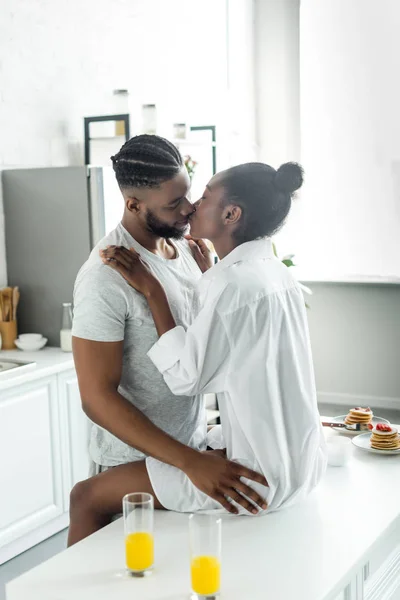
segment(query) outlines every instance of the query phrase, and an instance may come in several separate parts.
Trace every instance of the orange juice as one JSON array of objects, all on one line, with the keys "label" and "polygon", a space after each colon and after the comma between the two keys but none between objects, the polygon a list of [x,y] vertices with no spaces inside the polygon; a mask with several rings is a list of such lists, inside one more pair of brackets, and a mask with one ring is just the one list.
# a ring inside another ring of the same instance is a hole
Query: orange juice
[{"label": "orange juice", "polygon": [[126,536],[125,540],[126,552],[126,565],[129,570],[134,571],[143,571],[152,567],[154,560],[154,543],[152,534],[145,532],[136,532]]},{"label": "orange juice", "polygon": [[191,571],[192,589],[196,594],[203,595],[210,595],[219,592],[220,584],[220,561],[215,556],[198,556],[193,558],[191,564]]}]

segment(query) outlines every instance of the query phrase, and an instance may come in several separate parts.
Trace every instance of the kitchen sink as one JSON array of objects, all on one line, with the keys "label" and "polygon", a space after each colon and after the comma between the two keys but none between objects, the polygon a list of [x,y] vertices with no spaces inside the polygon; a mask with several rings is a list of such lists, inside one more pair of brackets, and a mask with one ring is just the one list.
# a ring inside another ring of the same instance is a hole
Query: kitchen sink
[{"label": "kitchen sink", "polygon": [[0,356],[0,381],[2,381],[9,378],[9,377],[18,376],[30,370],[36,366],[36,362],[30,362],[8,359],[2,359]]}]

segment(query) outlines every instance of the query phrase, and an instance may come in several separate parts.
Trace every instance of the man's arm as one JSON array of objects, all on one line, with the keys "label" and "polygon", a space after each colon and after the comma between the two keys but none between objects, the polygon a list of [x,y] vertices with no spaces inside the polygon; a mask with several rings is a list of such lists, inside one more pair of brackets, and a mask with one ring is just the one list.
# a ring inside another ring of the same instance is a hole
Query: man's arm
[{"label": "man's arm", "polygon": [[260,506],[265,507],[265,501],[255,492],[241,481],[243,477],[266,484],[265,479],[260,475],[238,464],[226,460],[219,456],[199,452],[177,441],[154,425],[144,414],[117,392],[122,372],[123,342],[99,342],[73,337],[73,350],[83,409],[91,420],[110,432],[128,445],[164,462],[183,470],[198,488],[219,502],[230,512],[237,512],[225,496],[233,498],[253,513],[255,508],[242,496],[238,494],[237,490],[245,494]]},{"label": "man's arm", "polygon": [[118,392],[118,388],[122,372],[123,342],[99,342],[73,337],[73,351],[83,409],[89,418],[94,422],[110,432],[128,445],[156,458],[183,470],[197,452],[172,438],[153,424],[141,411],[134,406]]}]

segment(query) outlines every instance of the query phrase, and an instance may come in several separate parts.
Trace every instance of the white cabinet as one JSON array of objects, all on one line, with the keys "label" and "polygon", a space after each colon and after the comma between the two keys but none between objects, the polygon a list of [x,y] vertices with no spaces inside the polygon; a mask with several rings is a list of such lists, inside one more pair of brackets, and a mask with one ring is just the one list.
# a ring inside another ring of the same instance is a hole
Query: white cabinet
[{"label": "white cabinet", "polygon": [[64,501],[65,509],[68,510],[69,502],[69,494],[73,486],[78,482],[88,477],[89,467],[89,459],[88,448],[90,428],[90,422],[82,410],[81,401],[76,373],[74,369],[61,373],[58,377],[58,394],[60,402],[60,427],[63,445],[64,475]]},{"label": "white cabinet", "polygon": [[26,384],[2,393],[0,401],[0,453],[2,465],[2,491],[0,495],[0,548],[29,533],[61,515],[64,510],[61,466],[61,452],[59,430],[59,414],[57,396],[57,377],[53,376]]},{"label": "white cabinet", "polygon": [[82,410],[76,374],[74,368],[16,385],[0,392],[0,453],[1,475],[0,504],[0,564],[68,526],[69,494],[74,484],[88,476],[88,444],[89,422]]}]

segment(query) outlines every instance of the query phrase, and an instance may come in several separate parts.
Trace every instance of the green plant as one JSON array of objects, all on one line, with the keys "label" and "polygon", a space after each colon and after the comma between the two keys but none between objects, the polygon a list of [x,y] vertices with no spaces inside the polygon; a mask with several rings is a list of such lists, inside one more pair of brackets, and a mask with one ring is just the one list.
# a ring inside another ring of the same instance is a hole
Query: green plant
[{"label": "green plant", "polygon": [[198,165],[197,161],[193,160],[191,156],[187,154],[184,158],[184,163],[189,175],[191,181],[193,177],[196,169],[197,163]]},{"label": "green plant", "polygon": [[[294,254],[290,254],[285,256],[280,261],[288,267],[292,267],[297,265],[293,262]],[[299,282],[299,285],[303,292],[304,292],[309,295],[312,295],[312,290],[303,284]],[[273,251],[276,257],[279,258],[276,247],[276,246],[273,242]],[[305,304],[306,308],[310,308],[308,304],[306,302]]]}]

